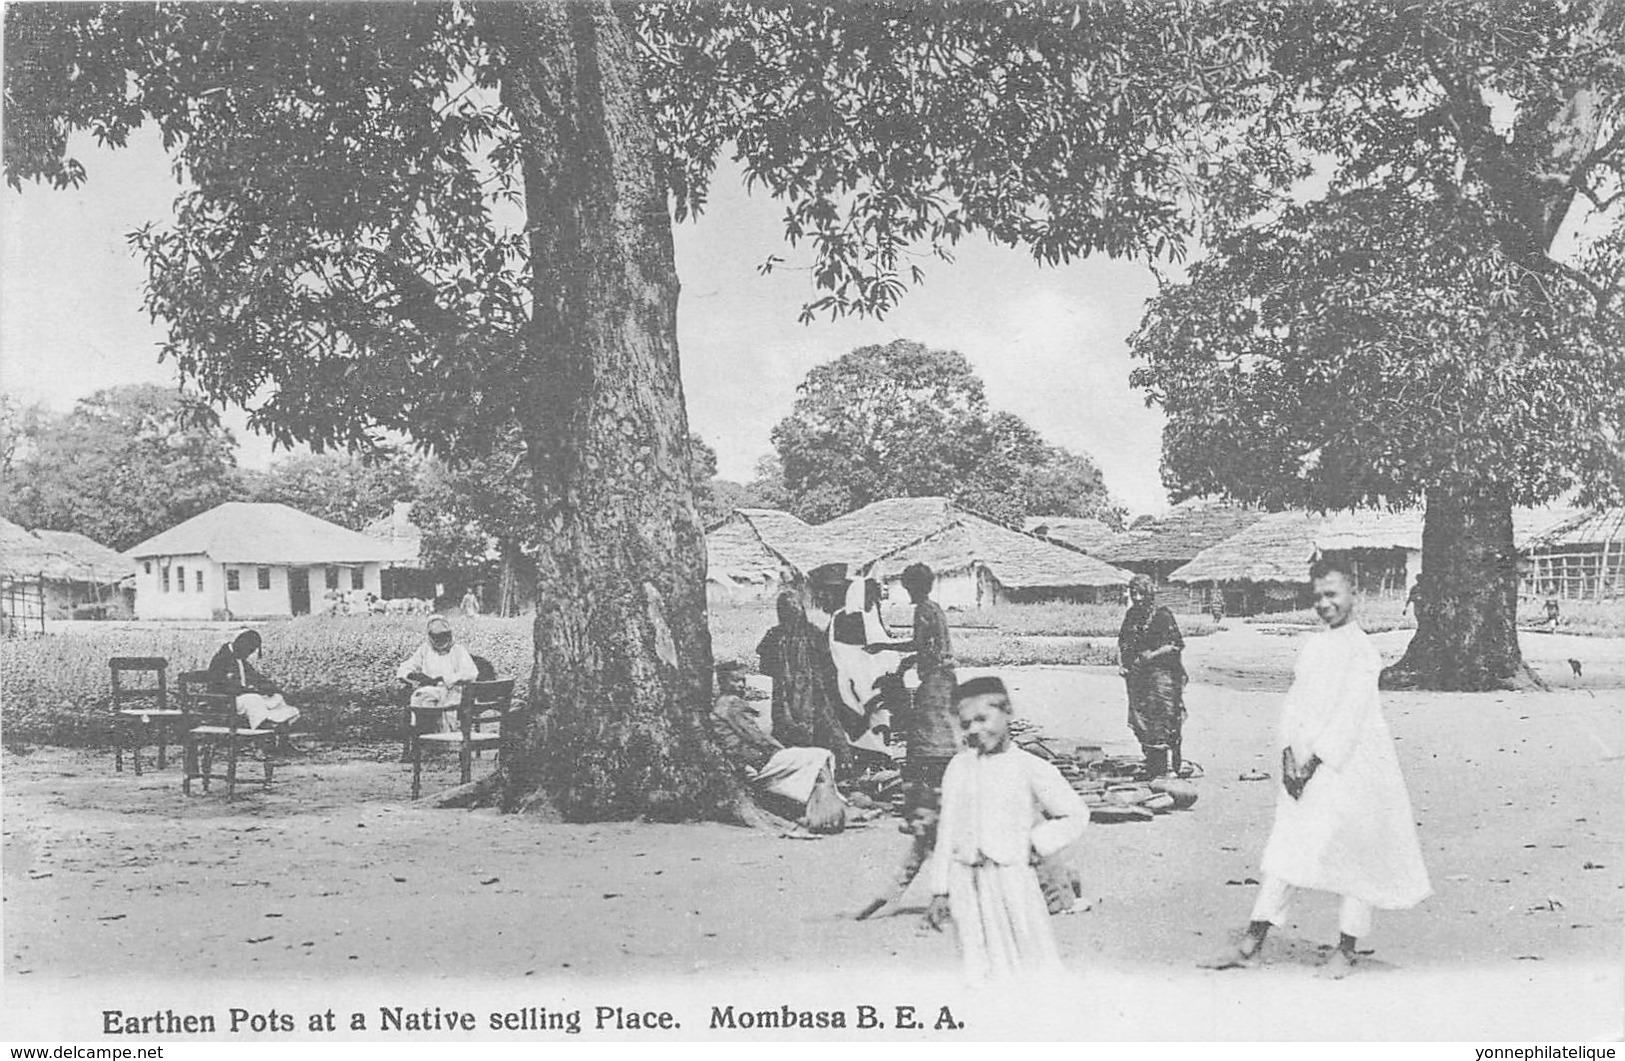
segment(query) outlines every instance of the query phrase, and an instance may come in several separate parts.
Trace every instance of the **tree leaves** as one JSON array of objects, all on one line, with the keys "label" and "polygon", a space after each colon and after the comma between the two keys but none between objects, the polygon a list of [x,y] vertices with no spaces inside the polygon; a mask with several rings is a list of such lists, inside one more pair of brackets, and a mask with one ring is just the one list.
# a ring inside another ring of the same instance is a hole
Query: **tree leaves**
[{"label": "tree leaves", "polygon": [[791,414],[774,428],[773,435],[792,509],[803,518],[818,523],[884,498],[904,496],[947,496],[994,518],[1017,524],[1027,515],[1105,515],[1111,507],[1100,472],[1088,459],[1051,446],[1017,416],[988,408],[981,381],[963,355],[900,339],[885,346],[866,346],[809,371]]},{"label": "tree leaves", "polygon": [[62,417],[33,416],[25,420],[6,501],[6,517],[29,528],[77,531],[120,552],[157,533],[236,496],[235,442],[188,396],[157,385],[143,384],[100,390],[83,399]]},{"label": "tree leaves", "polygon": [[1145,364],[1133,376],[1170,414],[1164,441],[1165,478],[1178,496],[1216,492],[1273,506],[1334,507],[1407,503],[1432,486],[1466,491],[1498,483],[1520,503],[1539,503],[1581,483],[1608,492],[1611,462],[1598,459],[1625,420],[1625,369],[1619,315],[1599,311],[1584,285],[1536,272],[1503,254],[1486,221],[1451,204],[1375,188],[1288,210],[1280,223],[1237,231],[1181,285],[1165,285],[1130,343]]}]

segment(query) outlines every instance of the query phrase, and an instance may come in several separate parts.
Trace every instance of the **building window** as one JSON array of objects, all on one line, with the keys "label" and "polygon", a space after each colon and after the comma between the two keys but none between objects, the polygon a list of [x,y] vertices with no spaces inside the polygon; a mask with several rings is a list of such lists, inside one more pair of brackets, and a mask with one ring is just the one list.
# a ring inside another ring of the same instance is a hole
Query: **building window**
[{"label": "building window", "polygon": [[161,591],[167,593],[170,591],[170,571],[168,567],[163,567],[161,570]]},{"label": "building window", "polygon": [[149,560],[144,561],[144,573],[148,575],[152,575],[152,562]]},{"label": "building window", "polygon": [[325,568],[325,585],[328,590],[337,590],[339,585],[339,568],[330,565]]},{"label": "building window", "polygon": [[360,590],[365,588],[364,569],[360,567],[351,568],[351,589]]},{"label": "building window", "polygon": [[175,568],[176,576],[176,592],[181,593],[186,592],[186,578],[185,569],[182,565]]},{"label": "building window", "polygon": [[195,590],[200,593],[204,592],[204,570],[198,569],[195,573]]},{"label": "building window", "polygon": [[226,570],[226,582],[227,590],[234,592],[240,590],[240,584],[239,571],[233,567]]},{"label": "building window", "polygon": [[260,590],[269,590],[271,587],[270,567],[257,567],[257,585]]}]

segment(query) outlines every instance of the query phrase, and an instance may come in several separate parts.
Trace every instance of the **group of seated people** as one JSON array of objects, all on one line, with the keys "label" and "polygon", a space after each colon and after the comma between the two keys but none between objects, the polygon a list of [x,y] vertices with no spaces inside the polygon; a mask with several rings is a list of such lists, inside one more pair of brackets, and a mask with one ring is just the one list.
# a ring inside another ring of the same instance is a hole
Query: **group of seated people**
[{"label": "group of seated people", "polygon": [[[397,681],[408,711],[455,706],[459,702],[466,683],[494,678],[494,672],[455,640],[450,623],[438,614],[428,621],[425,640],[396,669]],[[299,710],[288,703],[281,688],[262,673],[249,661],[262,650],[262,637],[257,631],[245,628],[219,647],[208,667],[208,691],[233,696],[238,713],[248,729],[288,729],[300,716]],[[437,728],[455,729],[456,721],[453,712],[442,712],[433,722]]]}]

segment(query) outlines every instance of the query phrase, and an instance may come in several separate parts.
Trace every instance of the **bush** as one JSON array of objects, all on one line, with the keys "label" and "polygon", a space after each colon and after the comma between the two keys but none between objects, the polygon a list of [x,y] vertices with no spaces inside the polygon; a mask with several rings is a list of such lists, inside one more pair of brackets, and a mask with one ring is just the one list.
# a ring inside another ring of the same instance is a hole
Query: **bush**
[{"label": "bush", "polygon": [[[234,627],[196,628],[145,626],[89,626],[54,636],[0,641],[0,722],[8,746],[30,743],[102,746],[111,740],[108,658],[115,656],[158,656],[169,659],[171,684],[177,672],[203,668]],[[264,638],[260,669],[285,689],[290,702],[301,709],[299,729],[332,739],[390,739],[399,735],[400,715],[393,688],[395,667],[412,652],[424,635],[422,617],[307,617],[254,625]],[[472,653],[489,658],[501,676],[516,678],[516,704],[523,702],[532,668],[531,620],[473,617],[455,623],[459,639]]]}]

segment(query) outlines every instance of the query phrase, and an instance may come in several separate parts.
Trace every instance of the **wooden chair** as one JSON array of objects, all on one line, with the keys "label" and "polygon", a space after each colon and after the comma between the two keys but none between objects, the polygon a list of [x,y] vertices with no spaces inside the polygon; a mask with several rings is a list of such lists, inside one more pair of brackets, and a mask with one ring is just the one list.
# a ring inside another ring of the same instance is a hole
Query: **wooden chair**
[{"label": "wooden chair", "polygon": [[[226,780],[228,801],[234,798],[237,770],[238,751],[242,748],[257,748],[262,763],[264,787],[269,790],[273,777],[272,751],[278,731],[248,728],[237,710],[236,699],[232,694],[209,691],[209,671],[183,671],[177,675],[177,690],[180,701],[191,722],[186,734],[184,793],[190,796],[192,780],[202,779],[204,793],[208,793],[211,780]],[[215,748],[223,744],[226,752],[226,769],[224,774],[213,773]]]},{"label": "wooden chair", "polygon": [[110,666],[116,772],[122,772],[125,746],[129,745],[137,777],[142,773],[140,749],[147,743],[155,743],[158,749],[157,768],[165,769],[170,732],[184,733],[185,711],[170,704],[167,682],[167,660],[159,657],[114,657],[109,660]]},{"label": "wooden chair", "polygon": [[461,783],[466,784],[471,780],[473,754],[478,750],[496,748],[500,766],[501,726],[510,712],[514,681],[509,679],[498,681],[477,681],[464,685],[461,703],[456,708],[459,723],[457,732],[413,733],[413,756],[412,799],[420,797],[422,758],[425,746],[435,749],[445,749],[455,746],[460,752]]}]

